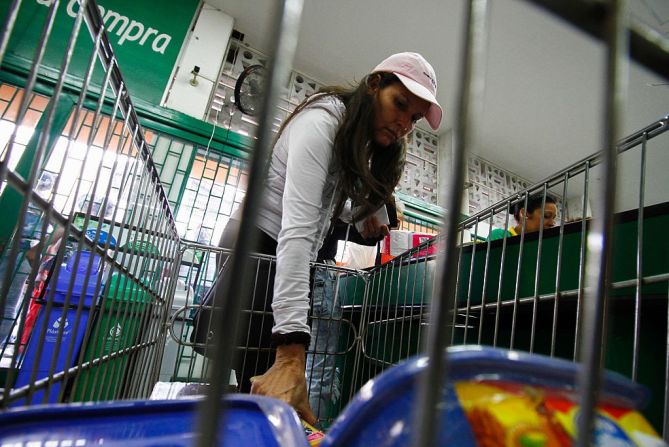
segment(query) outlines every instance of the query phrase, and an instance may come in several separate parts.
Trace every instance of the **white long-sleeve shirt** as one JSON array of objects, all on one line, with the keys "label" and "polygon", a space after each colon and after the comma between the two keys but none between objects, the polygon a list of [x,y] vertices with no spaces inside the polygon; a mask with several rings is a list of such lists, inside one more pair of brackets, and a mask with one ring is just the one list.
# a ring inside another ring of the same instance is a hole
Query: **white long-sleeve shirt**
[{"label": "white long-sleeve shirt", "polygon": [[277,257],[272,308],[275,322],[272,333],[310,332],[307,320],[309,305],[309,262],[315,258],[329,225],[337,185],[337,181],[333,167],[333,146],[336,131],[345,112],[345,105],[339,100],[330,96],[317,100],[295,116],[284,129],[273,150],[263,201],[258,217],[258,227],[277,240]]}]

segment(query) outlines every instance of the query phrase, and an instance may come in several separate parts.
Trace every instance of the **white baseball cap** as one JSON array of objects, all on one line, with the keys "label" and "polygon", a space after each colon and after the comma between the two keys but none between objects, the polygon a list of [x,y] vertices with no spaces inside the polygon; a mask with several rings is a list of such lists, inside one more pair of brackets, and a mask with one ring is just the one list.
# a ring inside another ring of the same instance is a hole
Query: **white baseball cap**
[{"label": "white baseball cap", "polygon": [[415,95],[431,103],[425,117],[427,121],[433,130],[437,130],[440,124],[442,116],[442,109],[436,99],[437,87],[436,76],[434,70],[424,57],[417,53],[409,52],[403,52],[392,55],[384,60],[373,69],[372,73],[381,72],[387,72],[396,75],[406,88]]}]

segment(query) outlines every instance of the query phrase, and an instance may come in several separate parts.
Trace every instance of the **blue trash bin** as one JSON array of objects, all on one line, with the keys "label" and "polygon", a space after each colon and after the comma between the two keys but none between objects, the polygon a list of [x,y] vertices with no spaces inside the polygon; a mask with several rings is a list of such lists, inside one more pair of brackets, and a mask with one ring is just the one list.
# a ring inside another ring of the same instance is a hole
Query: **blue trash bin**
[{"label": "blue trash bin", "polygon": [[[0,414],[0,445],[85,446],[97,445],[114,446],[151,447],[161,446],[178,447],[195,446],[197,442],[196,434],[199,426],[197,419],[201,399],[187,399],[164,401],[124,401],[102,402],[84,405],[51,405],[9,410]],[[225,421],[219,421],[218,445],[266,447],[309,447],[304,430],[295,411],[287,403],[263,396],[234,394],[225,397],[222,404],[225,409]]]},{"label": "blue trash bin", "polygon": [[[82,250],[74,279],[72,275],[76,256],[72,256],[67,263],[62,265],[58,277],[48,285],[45,297],[49,300],[53,287],[52,309],[47,317],[44,306],[41,308],[21,365],[14,388],[19,388],[34,383],[39,380],[48,377],[55,351],[56,360],[53,372],[56,373],[74,365],[81,347],[91,308],[95,303],[94,291],[100,274],[100,256]],[[45,389],[39,389],[28,398],[20,399],[12,403],[12,406],[43,403]],[[56,403],[62,384],[59,380],[51,385],[47,402]],[[72,291],[67,308],[63,313],[66,296],[72,280]],[[76,321],[77,308],[83,299],[82,308],[78,321]],[[72,349],[69,364],[66,364],[68,350],[72,344]],[[36,378],[31,377],[36,364]],[[42,349],[38,359],[38,348],[41,343]],[[93,256],[90,271],[88,266],[91,256]],[[87,276],[88,282],[85,291],[83,287]],[[39,337],[43,332],[45,337]]]}]

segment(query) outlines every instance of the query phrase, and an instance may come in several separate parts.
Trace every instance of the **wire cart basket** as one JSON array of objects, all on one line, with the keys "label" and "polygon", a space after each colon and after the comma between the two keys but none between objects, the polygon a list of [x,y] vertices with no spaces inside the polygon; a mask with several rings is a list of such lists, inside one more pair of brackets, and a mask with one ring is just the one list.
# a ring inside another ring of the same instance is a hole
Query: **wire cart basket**
[{"label": "wire cart basket", "polygon": [[[266,279],[276,259],[249,252],[253,241],[242,231],[235,252],[181,238],[170,199],[118,64],[95,1],[80,0],[58,76],[45,88],[39,76],[59,2],[52,2],[45,15],[40,45],[17,81],[1,77],[2,119],[14,126],[0,156],[0,205],[6,214],[0,238],[0,412],[0,444],[81,440],[83,446],[94,436],[81,426],[70,433],[45,425],[21,439],[10,429],[52,418],[61,428],[88,420],[107,440],[170,444],[180,436],[185,444],[307,445],[296,414],[288,405],[267,398],[237,394],[249,391],[250,379],[272,365],[273,349],[258,342],[272,328],[271,287]],[[552,386],[565,381],[580,409],[571,437],[581,446],[601,438],[599,405],[628,405],[639,411],[641,438],[661,444],[669,438],[669,244],[663,236],[669,214],[667,197],[645,197],[645,181],[653,176],[652,158],[667,147],[667,115],[622,140],[615,132],[616,103],[611,103],[606,148],[464,220],[448,213],[438,235],[373,268],[357,270],[327,263],[312,263],[310,322],[313,336],[306,358],[309,401],[323,428],[332,427],[323,445],[370,445],[369,431],[397,440],[394,445],[475,445],[493,409],[469,408],[467,418],[441,403],[472,391],[463,381],[474,371],[493,377],[499,365],[514,365],[510,375],[543,374]],[[248,168],[247,207],[252,210],[259,199],[263,161],[269,150],[273,117],[281,76],[289,71],[302,4],[288,0],[278,9],[273,68],[253,157]],[[468,105],[474,103],[477,59],[487,2],[472,0],[467,9],[455,156],[446,209],[460,209],[469,134],[474,123]],[[250,283],[228,286],[253,289],[252,303],[235,303],[216,323],[223,329],[212,356],[201,356],[202,347],[191,341],[195,316],[216,284],[222,258],[230,262],[232,277],[250,277]],[[499,220],[512,227],[513,207],[540,196],[542,212],[553,197],[560,215],[555,227],[489,241],[488,232]],[[83,84],[73,85],[67,74],[77,38],[88,34],[92,43]],[[667,76],[666,55],[636,32],[632,57]],[[623,57],[615,36],[604,33],[604,20],[621,20],[614,1],[601,21],[589,31],[607,40],[611,61]],[[0,35],[2,72],[13,66],[6,56],[20,2],[12,2]],[[615,161],[634,158],[638,170],[635,184],[621,186],[616,196]],[[203,400],[147,401],[162,385],[170,398],[192,386]],[[542,5],[579,25],[585,22],[575,0],[561,6]],[[555,395],[537,397],[544,414],[556,415]],[[614,93],[621,75],[612,68],[604,80]],[[633,205],[620,210],[614,205],[624,188]],[[593,191],[593,175],[602,177],[603,191]],[[253,441],[234,430],[247,423]],[[169,415],[158,422],[142,419],[148,414]],[[253,212],[243,215],[245,227],[253,225]],[[461,421],[452,432],[443,421]],[[583,198],[579,204],[567,203],[566,196]]]}]

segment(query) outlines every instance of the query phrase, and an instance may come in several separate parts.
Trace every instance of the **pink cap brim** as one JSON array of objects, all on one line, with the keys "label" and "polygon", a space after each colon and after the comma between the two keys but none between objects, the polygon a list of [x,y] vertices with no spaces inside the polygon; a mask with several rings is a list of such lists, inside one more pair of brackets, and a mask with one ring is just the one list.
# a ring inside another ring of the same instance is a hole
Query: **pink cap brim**
[{"label": "pink cap brim", "polygon": [[429,90],[419,83],[403,75],[396,73],[394,73],[398,78],[409,91],[420,98],[430,102],[431,104],[426,114],[425,119],[433,130],[438,130],[442,117],[443,112],[441,107],[434,96]]}]

